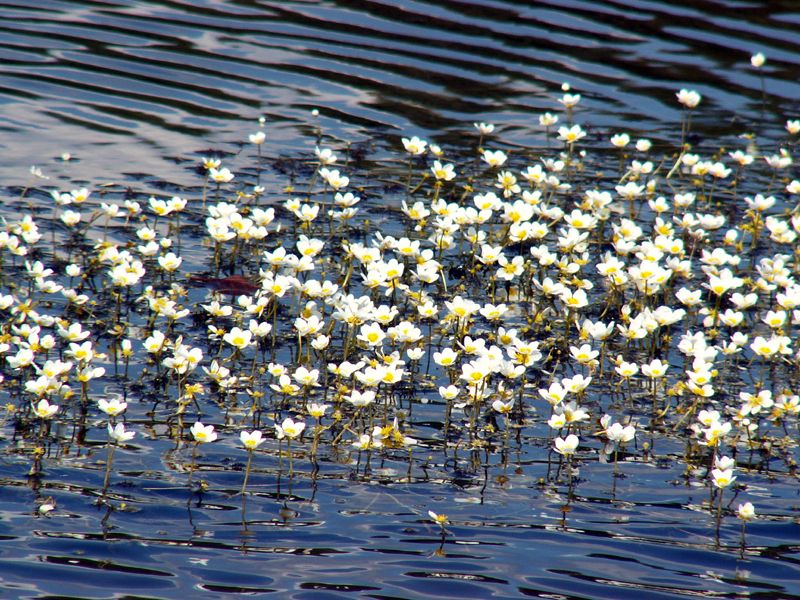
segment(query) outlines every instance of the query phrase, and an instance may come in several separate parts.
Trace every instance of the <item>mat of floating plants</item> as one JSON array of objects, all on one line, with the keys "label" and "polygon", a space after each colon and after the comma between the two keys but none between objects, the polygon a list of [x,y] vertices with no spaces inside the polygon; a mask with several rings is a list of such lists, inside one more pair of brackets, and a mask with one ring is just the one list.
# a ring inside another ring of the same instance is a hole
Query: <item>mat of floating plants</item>
[{"label": "mat of floating plants", "polygon": [[[368,597],[531,595],[553,588],[577,597],[600,597],[613,584],[617,599],[678,593],[784,597],[786,581],[797,577],[798,285],[799,188],[791,156],[798,122],[787,123],[787,138],[757,147],[745,138],[737,148],[652,147],[649,141],[609,132],[590,144],[571,113],[580,96],[566,92],[562,111],[540,117],[549,134],[547,147],[505,147],[489,123],[465,124],[462,147],[440,147],[411,135],[374,149],[326,146],[322,130],[313,154],[266,160],[270,126],[261,122],[236,156],[209,151],[196,165],[196,186],[148,196],[115,185],[55,189],[44,180],[15,191],[0,237],[2,352],[2,531],[30,530],[30,552],[46,547],[49,563],[86,567],[86,589],[135,589],[151,598],[195,589],[256,594],[293,588],[361,593]],[[702,102],[697,93],[681,89],[683,141]],[[32,562],[19,572],[34,580],[44,571]],[[536,555],[559,555],[559,568],[544,564]],[[58,580],[36,584],[56,593]]]}]

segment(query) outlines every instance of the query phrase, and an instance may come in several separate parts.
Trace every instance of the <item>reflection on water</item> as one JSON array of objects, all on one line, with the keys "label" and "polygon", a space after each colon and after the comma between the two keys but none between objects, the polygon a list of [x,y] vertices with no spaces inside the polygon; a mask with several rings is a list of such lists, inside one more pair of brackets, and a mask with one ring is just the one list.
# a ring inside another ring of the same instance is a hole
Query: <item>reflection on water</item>
[{"label": "reflection on water", "polygon": [[[303,144],[298,133],[313,127],[310,110],[319,107],[326,132],[342,140],[359,141],[379,135],[422,134],[443,142],[461,137],[464,123],[487,121],[504,126],[503,141],[531,145],[542,135],[535,117],[554,108],[560,84],[568,80],[584,97],[582,122],[592,128],[642,130],[652,137],[669,137],[680,116],[673,99],[676,88],[688,86],[702,92],[710,109],[696,124],[698,133],[737,134],[759,127],[773,132],[798,111],[796,32],[798,21],[795,2],[650,2],[580,1],[524,2],[514,0],[474,2],[353,1],[309,2],[234,1],[164,2],[40,2],[34,10],[25,2],[4,2],[0,8],[0,95],[5,149],[16,157],[0,166],[3,179],[23,183],[22,169],[36,163],[55,175],[65,170],[52,159],[67,151],[82,160],[69,166],[70,175],[87,181],[124,180],[124,173],[158,174],[179,184],[190,181],[174,162],[206,147],[229,143],[234,150],[262,113],[269,117],[272,146],[290,152]],[[770,97],[762,113],[761,81],[747,60],[758,49],[768,55],[764,81]]]},{"label": "reflection on water", "polygon": [[[109,179],[122,185],[106,189],[115,202],[160,186],[163,192],[200,194],[197,161],[210,148],[224,147],[231,161],[251,157],[252,147],[240,150],[260,114],[267,114],[270,158],[309,150],[318,122],[334,148],[370,139],[398,148],[400,135],[419,134],[458,147],[472,121],[496,122],[505,145],[545,146],[537,115],[558,108],[555,98],[564,79],[584,96],[579,115],[594,142],[611,129],[673,140],[681,116],[673,94],[685,85],[704,93],[704,109],[694,124],[699,139],[726,139],[754,129],[780,139],[785,118],[797,118],[794,36],[799,19],[792,2],[640,3],[634,12],[623,2],[341,2],[80,2],[4,3],[0,9],[0,98],[7,159],[0,166],[6,184],[23,184],[29,164],[38,164],[54,177],[82,178],[95,189]],[[541,430],[511,443],[509,467],[496,454],[471,453],[443,464],[424,457],[439,452],[443,433],[438,407],[417,407],[416,427],[427,445],[410,466],[404,456],[356,465],[330,454],[317,471],[299,451],[291,479],[272,439],[271,453],[259,454],[244,496],[239,495],[247,459],[233,435],[196,454],[190,444],[169,439],[176,425],[157,410],[153,373],[131,371],[132,422],[140,437],[115,453],[109,485],[103,423],[93,414],[79,431],[55,432],[81,444],[49,444],[38,476],[25,476],[32,460],[10,424],[2,430],[0,516],[1,589],[7,597],[63,594],[90,597],[117,590],[145,597],[175,597],[202,589],[210,595],[277,593],[284,597],[487,597],[652,598],[693,595],[785,597],[798,592],[796,526],[791,521],[794,476],[755,456],[747,473],[748,497],[770,499],[762,520],[748,524],[748,546],[740,558],[738,522],[727,517],[718,540],[707,507],[709,489],[687,485],[682,443],[659,438],[658,459],[650,462],[642,446],[621,457],[623,477],[613,477],[614,466],[587,459],[574,489],[547,484],[559,469]],[[199,259],[207,249],[193,248],[204,215],[197,211],[184,222],[184,256]],[[309,167],[285,160],[261,182],[284,186],[286,176]],[[748,63],[755,49],[768,54],[764,83],[770,94],[762,106],[761,80]],[[364,210],[379,226],[388,213],[375,203]],[[426,514],[431,507],[449,514],[441,530]],[[365,186],[376,196],[395,182],[369,182]],[[215,422],[230,424],[235,418],[216,406]],[[37,509],[50,500],[58,506],[49,518]],[[53,158],[70,150],[78,160],[63,164]],[[44,206],[50,198],[33,192],[33,206]],[[201,290],[193,290],[189,303],[207,302]],[[125,239],[123,227],[110,227],[110,235]],[[278,186],[266,195],[283,199]]]}]

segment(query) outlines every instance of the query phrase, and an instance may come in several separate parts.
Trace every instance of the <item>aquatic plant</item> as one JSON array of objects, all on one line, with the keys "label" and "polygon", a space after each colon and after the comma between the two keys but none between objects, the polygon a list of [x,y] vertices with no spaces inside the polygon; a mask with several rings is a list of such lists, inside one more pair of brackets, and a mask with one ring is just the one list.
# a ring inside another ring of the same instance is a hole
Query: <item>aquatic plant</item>
[{"label": "aquatic plant", "polygon": [[[40,460],[54,447],[84,446],[102,411],[109,439],[100,498],[107,502],[115,448],[134,437],[122,417],[150,435],[140,443],[171,440],[167,462],[175,479],[186,473],[192,500],[194,471],[219,472],[243,468],[218,458],[237,437],[248,454],[239,494],[247,493],[255,452],[259,453],[260,488],[269,486],[284,516],[300,480],[315,486],[321,470],[368,482],[388,464],[399,465],[393,480],[411,483],[497,468],[505,485],[528,456],[541,463],[540,484],[572,504],[584,478],[610,476],[611,500],[618,498],[618,480],[636,476],[624,466],[668,461],[685,466],[685,484],[708,487],[704,510],[716,521],[716,540],[726,514],[744,521],[757,517],[749,502],[735,511],[722,500],[726,488],[745,494],[749,477],[761,470],[795,478],[800,390],[793,384],[800,369],[798,255],[800,182],[790,176],[798,121],[785,124],[790,137],[760,151],[749,138],[736,150],[690,146],[691,117],[701,110],[701,95],[683,88],[676,96],[685,109],[680,140],[635,140],[628,132],[595,132],[575,122],[582,97],[566,86],[559,100],[565,113],[540,115],[546,144],[524,149],[504,146],[502,132],[492,124],[476,123],[463,148],[444,148],[415,136],[401,139],[364,167],[351,158],[351,146],[325,147],[320,127],[312,155],[291,160],[295,172],[284,188],[263,183],[268,137],[263,124],[248,140],[257,147],[256,168],[209,156],[200,160],[198,187],[138,202],[120,191],[30,189],[28,200],[46,206],[49,222],[26,213],[9,219],[0,235],[2,392],[8,406],[6,424],[34,462],[27,475],[45,479]],[[447,517],[430,511],[444,548]],[[217,441],[217,449],[198,466],[199,447]],[[288,461],[289,493],[279,491],[284,459]],[[613,473],[603,469],[613,453]],[[60,209],[81,204],[87,212]],[[219,483],[218,494],[236,494]],[[51,244],[40,243],[49,227]]]}]

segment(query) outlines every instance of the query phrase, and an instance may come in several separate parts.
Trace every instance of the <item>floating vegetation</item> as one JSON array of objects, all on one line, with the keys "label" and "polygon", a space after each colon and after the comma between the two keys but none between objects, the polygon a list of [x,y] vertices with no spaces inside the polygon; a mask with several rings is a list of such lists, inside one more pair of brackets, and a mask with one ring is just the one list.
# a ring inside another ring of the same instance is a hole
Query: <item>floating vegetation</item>
[{"label": "floating vegetation", "polygon": [[[662,485],[701,489],[703,498],[683,508],[708,514],[708,540],[717,548],[746,553],[745,525],[770,512],[768,481],[796,485],[800,358],[800,285],[797,281],[800,182],[791,176],[798,121],[788,121],[786,139],[768,142],[745,136],[737,148],[691,147],[691,116],[703,106],[697,92],[681,89],[676,98],[686,109],[678,140],[655,144],[622,132],[589,133],[576,122],[581,96],[565,89],[561,112],[540,117],[545,145],[509,148],[491,124],[477,123],[460,148],[444,148],[417,137],[398,139],[391,149],[333,145],[319,128],[313,156],[268,158],[269,130],[264,121],[238,155],[199,161],[197,187],[150,197],[115,185],[56,189],[34,168],[35,184],[18,192],[18,216],[8,214],[0,239],[4,483],[31,488],[33,513],[58,517],[58,498],[71,492],[56,470],[82,460],[91,473],[77,486],[105,511],[104,532],[127,527],[113,516],[143,509],[135,486],[177,487],[189,510],[213,503],[240,506],[243,529],[265,525],[247,519],[253,503],[273,506],[271,524],[291,524],[315,501],[316,485],[325,478],[379,485],[439,486],[411,509],[444,552],[460,526],[447,492],[450,486],[472,491],[475,502],[490,502],[492,490],[536,490],[558,501],[561,527],[567,529],[587,481],[607,481],[605,503],[622,506],[643,465],[681,471]],[[143,456],[138,475],[128,456],[124,475],[114,469],[119,454]],[[150,472],[154,450],[163,473]]]}]

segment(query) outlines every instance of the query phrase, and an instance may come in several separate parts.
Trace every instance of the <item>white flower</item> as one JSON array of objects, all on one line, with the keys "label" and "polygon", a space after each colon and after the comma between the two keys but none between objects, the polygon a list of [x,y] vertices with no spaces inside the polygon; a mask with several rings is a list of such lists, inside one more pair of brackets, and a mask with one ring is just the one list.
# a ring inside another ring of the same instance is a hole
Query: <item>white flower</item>
[{"label": "white flower", "polygon": [[131,440],[137,433],[133,431],[126,431],[125,427],[123,423],[117,423],[114,427],[109,423],[107,427],[109,438],[118,443],[125,443]]},{"label": "white flower", "polygon": [[52,406],[46,399],[42,399],[36,404],[32,404],[33,409],[37,417],[44,419],[49,419],[59,410],[59,406],[54,404]]},{"label": "white flower", "polygon": [[420,155],[424,153],[426,149],[427,143],[426,141],[421,139],[414,135],[411,139],[406,138],[402,138],[402,142],[406,151],[412,155]]},{"label": "white flower", "polygon": [[701,99],[701,95],[697,92],[692,90],[688,90],[684,88],[679,91],[676,95],[679,103],[690,109],[694,108],[700,103]]},{"label": "white flower", "polygon": [[574,143],[586,136],[586,132],[577,124],[570,127],[561,126],[558,130],[558,139],[570,144]]},{"label": "white flower", "polygon": [[117,416],[125,411],[127,407],[127,402],[122,402],[117,398],[110,399],[110,401],[102,398],[98,400],[98,407],[106,414],[113,417]]},{"label": "white flower", "polygon": [[489,124],[481,122],[482,123],[474,123],[475,128],[479,131],[481,135],[489,135],[494,131],[495,127],[493,124]]},{"label": "white flower", "polygon": [[219,169],[215,168],[210,168],[208,171],[208,175],[211,180],[217,183],[226,183],[231,181],[234,177],[233,173],[227,168],[223,168]]},{"label": "white flower", "polygon": [[636,431],[634,426],[631,425],[623,426],[619,423],[614,423],[606,429],[606,435],[610,441],[617,443],[625,443],[631,441],[635,436]]},{"label": "white flower", "polygon": [[353,389],[349,396],[345,396],[345,400],[357,408],[361,408],[367,406],[375,401],[376,393],[374,390],[367,390],[363,392]]},{"label": "white flower", "polygon": [[556,437],[554,443],[556,452],[557,452],[565,456],[571,456],[576,450],[579,443],[579,439],[577,435],[573,434],[569,434],[566,438]]},{"label": "white flower", "polygon": [[294,380],[299,384],[303,386],[318,386],[319,372],[316,368],[310,370],[301,365],[295,371],[293,375]]},{"label": "white flower", "polygon": [[443,527],[449,522],[448,516],[444,514],[438,514],[431,510],[429,510],[428,515],[434,522]]},{"label": "white flower", "polygon": [[756,517],[756,513],[755,508],[751,502],[746,502],[739,505],[737,511],[737,516],[744,521],[750,520]]},{"label": "white flower", "polygon": [[380,439],[371,437],[369,434],[361,434],[358,440],[357,440],[352,443],[353,447],[354,447],[360,451],[381,448],[383,444]]},{"label": "white flower", "polygon": [[183,259],[172,252],[170,252],[165,255],[161,256],[157,259],[159,264],[165,271],[172,272],[176,271],[182,263]]},{"label": "white flower", "polygon": [[327,184],[331,186],[334,190],[338,190],[349,185],[349,177],[340,174],[340,170],[330,170],[326,168],[321,168],[319,171],[320,176],[325,180]]},{"label": "white flower", "polygon": [[492,409],[502,414],[506,414],[510,413],[513,408],[514,402],[512,399],[507,402],[503,402],[499,398],[492,403]]},{"label": "white flower", "polygon": [[507,155],[501,150],[494,151],[488,150],[483,151],[482,159],[491,167],[497,167],[501,166],[505,163],[507,159]]},{"label": "white flower", "polygon": [[733,458],[726,456],[717,456],[714,461],[714,465],[717,469],[724,470],[733,469],[735,466],[735,461]]},{"label": "white flower", "polygon": [[265,141],[266,137],[265,133],[263,131],[259,131],[254,134],[249,135],[248,138],[250,142],[257,145],[261,145]]},{"label": "white flower", "polygon": [[292,419],[287,417],[281,424],[282,425],[275,424],[275,428],[279,439],[283,439],[284,436],[291,440],[299,436],[305,428],[305,424],[301,421],[295,421]]},{"label": "white flower", "polygon": [[328,165],[333,164],[337,161],[337,157],[332,150],[328,148],[320,149],[319,147],[315,147],[315,153],[321,165]]},{"label": "white flower", "polygon": [[669,367],[668,363],[663,362],[659,359],[655,359],[648,363],[643,363],[641,366],[642,373],[646,376],[654,379],[659,378],[664,376]]},{"label": "white flower", "polygon": [[454,165],[450,163],[443,165],[438,159],[431,168],[433,174],[437,181],[449,181],[455,178],[456,175],[454,169]]},{"label": "white flower", "polygon": [[80,222],[82,217],[80,212],[67,210],[63,212],[60,218],[65,225],[69,226],[73,226]]},{"label": "white flower", "polygon": [[737,479],[733,474],[733,468],[723,469],[716,468],[711,471],[713,485],[718,488],[723,489],[733,483]]},{"label": "white flower", "polygon": [[328,409],[330,405],[314,403],[308,404],[308,409],[309,415],[315,418],[319,419],[323,417]]},{"label": "white flower", "polygon": [[616,134],[609,139],[612,145],[618,148],[624,148],[630,141],[630,136],[625,133],[620,134]]},{"label": "white flower", "polygon": [[567,108],[571,108],[575,106],[580,102],[581,98],[581,94],[573,94],[565,93],[558,101]]},{"label": "white flower", "polygon": [[252,332],[249,330],[244,330],[238,327],[234,327],[223,336],[223,340],[227,343],[241,351],[254,343],[252,339]]},{"label": "white flower", "polygon": [[558,123],[558,117],[555,115],[548,112],[541,115],[539,115],[539,124],[543,127],[549,127]]},{"label": "white flower", "polygon": [[438,390],[441,397],[445,400],[451,400],[458,396],[460,390],[457,386],[453,385],[447,386],[440,386]]},{"label": "white flower", "polygon": [[240,434],[240,440],[244,446],[249,451],[254,450],[265,441],[262,432],[259,430],[255,430],[251,432],[243,431]]},{"label": "white flower", "polygon": [[218,436],[214,429],[213,425],[204,426],[200,421],[194,423],[190,429],[190,431],[194,439],[198,443],[206,443],[215,441]]}]

